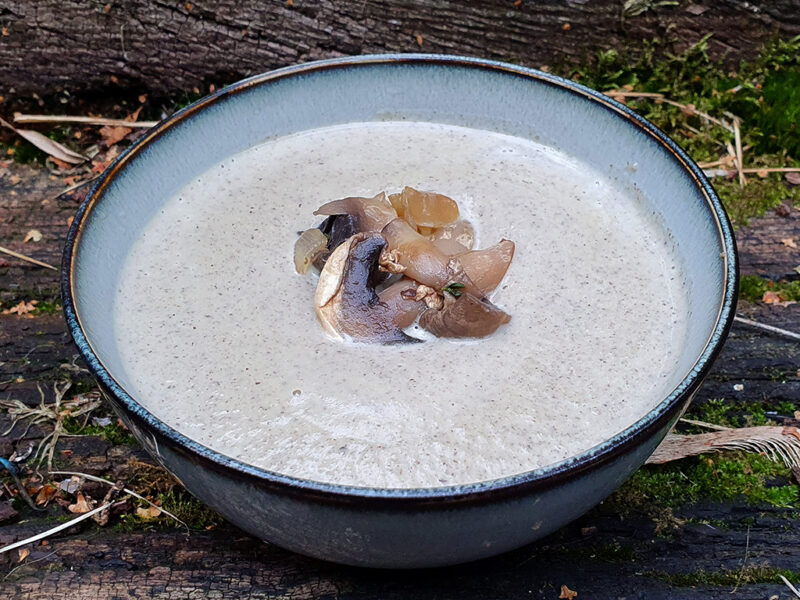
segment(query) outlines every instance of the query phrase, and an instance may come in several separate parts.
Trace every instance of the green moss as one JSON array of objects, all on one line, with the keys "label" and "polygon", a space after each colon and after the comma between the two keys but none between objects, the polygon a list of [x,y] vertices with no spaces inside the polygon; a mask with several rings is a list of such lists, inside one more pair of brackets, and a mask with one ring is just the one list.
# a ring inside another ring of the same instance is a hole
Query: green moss
[{"label": "green moss", "polygon": [[[190,529],[197,530],[211,529],[222,523],[223,519],[216,513],[183,490],[175,489],[155,495],[151,500],[183,521]],[[115,526],[115,530],[127,532],[168,528],[181,527],[180,523],[163,513],[158,517],[151,519],[144,519],[133,513],[120,516],[120,520]],[[140,501],[139,506],[143,508],[149,508],[148,504]]]},{"label": "green moss", "polygon": [[793,416],[795,411],[797,411],[797,405],[791,402],[787,401],[782,401],[777,405],[777,409],[778,413],[789,416]]},{"label": "green moss", "polygon": [[[778,174],[773,174],[765,178],[750,178],[746,186],[740,187],[738,181],[714,179],[714,187],[733,222],[738,225],[748,225],[751,218],[763,216],[767,211],[785,203],[796,205],[800,205],[800,187],[790,188],[782,180]],[[784,161],[774,161],[773,166],[781,166]],[[792,166],[799,166],[795,161]]]},{"label": "green moss", "polygon": [[[560,73],[602,91],[627,88],[639,92],[661,93],[668,99],[729,122],[733,114],[741,119],[742,146],[752,148],[746,153],[747,167],[800,166],[800,137],[796,128],[800,113],[800,36],[791,40],[778,40],[766,46],[757,60],[743,64],[733,73],[708,58],[706,37],[682,54],[672,54],[664,41],[649,42],[642,48],[623,53],[612,50],[600,52],[593,63],[577,68],[563,68]],[[734,143],[734,134],[729,130],[709,122],[691,111],[649,98],[626,98],[627,104],[662,129],[677,142],[698,162],[712,162],[727,154],[725,145]],[[741,189],[738,182],[715,178],[713,183],[736,225],[746,225],[749,220],[784,202],[800,204],[800,188],[789,188],[778,173],[766,177],[748,176],[748,185]]]},{"label": "green moss", "polygon": [[[798,487],[790,483],[790,471],[781,463],[777,463],[761,455],[733,453],[724,455],[702,455],[663,465],[652,465],[643,467],[609,500],[623,510],[652,506],[665,507],[674,507],[701,500],[711,500],[728,501],[741,498],[752,504],[765,504],[781,507],[799,507]],[[775,480],[786,481],[785,485],[774,485]],[[772,483],[766,486],[768,480]]]},{"label": "green moss", "polygon": [[740,280],[740,297],[752,302],[760,302],[767,291],[771,291],[776,292],[781,301],[800,301],[800,280],[788,281],[784,280],[776,281],[760,277],[756,275],[744,275]]},{"label": "green moss", "polygon": [[766,583],[783,583],[778,576],[782,575],[791,581],[800,580],[800,573],[789,569],[783,569],[772,567],[768,565],[749,565],[742,569],[734,570],[723,570],[712,572],[701,570],[688,573],[678,573],[652,572],[648,573],[649,576],[676,587],[715,586],[733,587],[740,585]]},{"label": "green moss", "polygon": [[710,399],[699,406],[699,414],[696,419],[702,421],[709,423],[725,426],[732,426],[727,417],[728,411],[732,408],[724,399]]},{"label": "green moss", "polygon": [[52,314],[61,313],[62,307],[60,303],[52,301],[47,300],[43,300],[38,302],[35,309],[32,314],[36,315],[43,314]]},{"label": "green moss", "polygon": [[63,421],[63,426],[66,433],[77,435],[92,435],[97,436],[115,445],[136,445],[137,443],[135,439],[128,430],[121,426],[114,420],[108,426],[101,426],[90,424],[83,426],[81,422],[73,418],[69,417]]}]

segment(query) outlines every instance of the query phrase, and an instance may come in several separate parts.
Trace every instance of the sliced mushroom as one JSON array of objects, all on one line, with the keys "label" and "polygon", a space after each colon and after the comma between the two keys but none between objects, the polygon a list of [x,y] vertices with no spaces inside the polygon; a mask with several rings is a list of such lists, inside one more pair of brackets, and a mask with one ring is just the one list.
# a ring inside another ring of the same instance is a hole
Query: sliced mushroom
[{"label": "sliced mushroom", "polygon": [[405,323],[415,310],[419,310],[411,319],[411,323],[424,308],[424,303],[416,307],[409,303],[418,304],[402,296],[403,288],[395,284],[384,290],[385,295],[382,300],[375,291],[376,280],[381,276],[378,270],[378,259],[387,242],[378,234],[370,233],[360,233],[351,237],[331,254],[321,273],[314,300],[316,314],[324,329],[338,339],[346,337],[355,341],[389,343],[420,341],[405,334],[399,324]]},{"label": "sliced mushroom", "polygon": [[450,284],[455,283],[463,284],[463,290],[477,296],[483,296],[482,292],[468,277],[461,266],[457,258],[452,258],[443,252],[430,241],[419,234],[404,220],[399,218],[392,221],[382,230],[382,234],[388,244],[391,251],[395,252],[396,261],[406,269],[402,273],[411,279],[440,291]]},{"label": "sliced mushroom", "polygon": [[463,293],[452,302],[446,303],[442,310],[427,309],[420,318],[420,326],[438,337],[457,338],[477,338],[484,337],[493,333],[502,325],[510,321],[510,316],[487,300],[482,300],[469,293]]},{"label": "sliced mushroom", "polygon": [[471,223],[466,220],[459,220],[454,222],[432,230],[429,236],[431,240],[435,241],[440,239],[445,240],[454,240],[464,246],[468,250],[473,249],[475,236],[474,229]]},{"label": "sliced mushroom", "polygon": [[404,219],[416,227],[440,227],[458,219],[459,213],[457,202],[442,194],[420,191],[407,186],[401,193],[389,195],[389,200],[400,218]]},{"label": "sliced mushroom", "polygon": [[341,215],[332,215],[326,218],[317,228],[328,237],[327,242],[327,249],[330,253],[341,244],[353,235],[359,232],[358,220],[356,216],[343,214]]},{"label": "sliced mushroom", "polygon": [[382,192],[372,198],[350,197],[329,202],[321,206],[313,215],[350,215],[356,217],[359,232],[380,232],[385,225],[398,216],[384,193]]},{"label": "sliced mushroom", "polygon": [[380,304],[386,305],[387,309],[392,315],[392,320],[396,327],[400,329],[405,329],[413,324],[426,307],[425,302],[416,300],[416,292],[417,284],[413,281],[407,278],[403,278],[381,291],[378,295]]},{"label": "sliced mushroom", "polygon": [[463,254],[469,252],[469,249],[456,240],[447,238],[443,238],[439,239],[433,239],[432,244],[448,256],[451,257]]},{"label": "sliced mushroom", "polygon": [[514,242],[504,239],[496,245],[482,250],[473,250],[456,256],[466,273],[485,296],[491,293],[500,283],[504,277],[513,259],[515,248]]}]

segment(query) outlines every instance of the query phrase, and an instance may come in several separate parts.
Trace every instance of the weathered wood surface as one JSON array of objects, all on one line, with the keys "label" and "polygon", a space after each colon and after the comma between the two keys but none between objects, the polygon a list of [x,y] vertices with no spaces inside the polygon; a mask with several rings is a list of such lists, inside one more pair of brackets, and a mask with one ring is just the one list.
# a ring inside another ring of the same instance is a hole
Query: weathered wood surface
[{"label": "weathered wood surface", "polygon": [[[675,517],[694,520],[677,524],[667,537],[655,535],[655,523],[649,515],[633,515],[623,519],[602,505],[541,543],[474,565],[420,572],[369,571],[340,567],[297,556],[249,537],[229,525],[187,535],[180,529],[157,529],[151,532],[125,533],[93,525],[79,526],[41,546],[35,544],[27,563],[0,581],[0,597],[20,599],[179,598],[416,598],[557,598],[562,583],[579,592],[579,598],[751,598],[790,597],[783,584],[743,585],[732,595],[729,587],[673,588],[659,574],[740,569],[747,549],[747,564],[797,569],[800,555],[800,523],[794,510],[748,505],[744,501],[721,504],[695,504],[675,510]],[[722,397],[728,401],[764,401],[776,408],[782,399],[800,405],[800,345],[737,325],[696,402]],[[54,381],[69,375],[75,383],[89,383],[88,375],[69,365],[81,366],[59,313],[28,318],[0,314],[0,399],[17,398],[31,405],[39,401],[38,383],[48,391]],[[61,187],[44,170],[12,165],[0,169],[0,244],[57,265],[68,220],[78,206],[70,199],[53,199]],[[751,229],[739,232],[744,272],[781,277],[800,259],[778,241],[789,232],[798,235],[796,208],[788,218],[773,216],[753,220]],[[60,468],[129,479],[141,462],[150,462],[142,450],[127,446],[114,446],[96,437],[64,438],[59,445]],[[0,256],[0,300],[5,308],[21,300],[58,298],[58,274]],[[800,305],[777,307],[747,305],[740,310],[756,319],[800,331]],[[0,547],[54,525],[26,508],[19,522],[0,526]],[[0,437],[0,455],[5,455],[29,442]],[[7,572],[17,566],[15,554],[0,556],[0,570]],[[30,227],[42,231],[42,242],[22,242]],[[719,528],[695,522],[704,518],[721,522]],[[40,438],[47,429],[33,428],[28,437]],[[0,432],[8,425],[8,416],[0,416]]]},{"label": "weathered wood surface", "polygon": [[658,6],[658,1],[640,0],[641,7],[652,7],[634,16],[623,16],[623,0],[554,0],[485,2],[470,0],[431,3],[424,0],[292,1],[245,2],[241,0],[127,0],[123,2],[72,0],[0,1],[0,64],[4,65],[0,93],[52,95],[61,87],[72,91],[105,88],[113,75],[124,87],[167,92],[224,83],[280,66],[327,57],[380,52],[440,52],[511,60],[532,66],[574,61],[610,47],[640,46],[645,39],[678,39],[683,48],[711,32],[710,51],[714,57],[726,57],[733,63],[754,56],[766,40],[775,34],[790,36],[800,33],[800,4],[799,0],[680,2],[680,6]]}]

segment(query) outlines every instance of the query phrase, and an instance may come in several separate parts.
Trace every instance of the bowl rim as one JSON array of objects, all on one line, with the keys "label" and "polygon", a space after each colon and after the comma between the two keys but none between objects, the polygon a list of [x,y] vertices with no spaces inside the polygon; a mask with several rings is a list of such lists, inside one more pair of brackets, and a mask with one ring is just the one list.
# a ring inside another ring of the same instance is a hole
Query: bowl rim
[{"label": "bowl rim", "polygon": [[[61,266],[61,285],[63,309],[68,328],[90,371],[111,398],[112,403],[150,432],[154,431],[211,469],[251,479],[255,478],[277,491],[335,502],[376,502],[383,506],[400,502],[403,506],[487,500],[551,488],[612,460],[642,444],[669,422],[673,422],[699,386],[720,351],[735,316],[738,281],[738,258],[732,226],[711,184],[693,160],[661,130],[626,106],[599,92],[569,80],[538,70],[487,59],[439,54],[376,54],[316,61],[287,67],[250,77],[223,88],[185,107],[159,123],[109,165],[92,187],[76,213],[67,235]],[[642,418],[607,440],[577,455],[530,471],[481,482],[426,488],[383,488],[361,487],[314,481],[273,472],[225,455],[189,438],[156,417],[141,405],[115,380],[91,346],[75,308],[72,277],[77,245],[88,217],[118,173],[141,152],[172,127],[186,121],[203,109],[251,88],[288,78],[326,71],[397,64],[428,65],[476,69],[500,73],[555,87],[588,100],[624,119],[657,142],[666,154],[691,176],[710,209],[723,250],[724,292],[715,324],[702,352],[688,373],[668,396]]]}]

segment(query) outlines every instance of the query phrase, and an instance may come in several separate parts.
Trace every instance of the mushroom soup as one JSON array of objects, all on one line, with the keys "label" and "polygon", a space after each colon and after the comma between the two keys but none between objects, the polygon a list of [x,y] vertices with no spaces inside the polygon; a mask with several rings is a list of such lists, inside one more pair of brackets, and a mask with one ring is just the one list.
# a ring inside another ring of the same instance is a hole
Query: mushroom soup
[{"label": "mushroom soup", "polygon": [[[656,406],[676,382],[674,368],[685,333],[686,294],[681,267],[666,231],[638,195],[607,176],[553,149],[522,138],[447,125],[415,122],[372,122],[333,126],[273,139],[223,161],[186,185],[151,221],[134,246],[121,273],[115,305],[115,330],[127,391],[158,418],[199,443],[253,465],[295,477],[348,485],[378,487],[431,487],[489,480],[545,466],[585,451],[633,424]],[[497,287],[482,300],[510,317],[481,339],[434,337],[415,320],[403,333],[424,343],[364,343],[331,335],[314,314],[318,273],[297,274],[293,258],[298,233],[318,225],[326,217],[312,215],[321,205],[337,199],[402,193],[405,186],[451,197],[474,230],[475,248],[490,248],[505,239],[514,241],[513,261]]]}]

